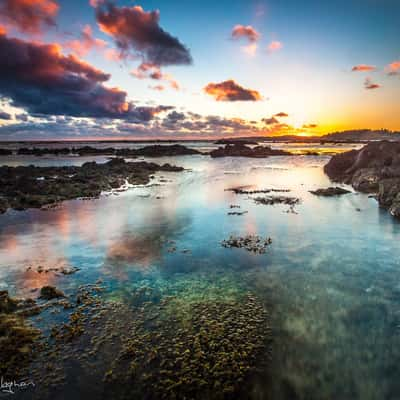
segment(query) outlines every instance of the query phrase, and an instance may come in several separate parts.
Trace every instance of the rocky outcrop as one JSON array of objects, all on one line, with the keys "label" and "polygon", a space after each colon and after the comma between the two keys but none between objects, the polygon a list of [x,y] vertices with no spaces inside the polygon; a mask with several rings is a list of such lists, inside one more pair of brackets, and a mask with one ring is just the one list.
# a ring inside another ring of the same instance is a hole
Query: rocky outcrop
[{"label": "rocky outcrop", "polygon": [[165,156],[174,156],[187,155],[202,154],[198,151],[179,144],[175,144],[173,145],[152,145],[148,146],[135,150],[135,155],[140,156],[154,157]]},{"label": "rocky outcrop", "polygon": [[97,198],[102,192],[121,187],[124,183],[137,184],[147,184],[150,180],[150,176],[158,171],[167,171],[178,172],[184,169],[168,164],[161,165],[145,162],[128,162],[120,158],[114,158],[108,162],[101,164],[94,162],[88,162],[79,167],[75,166],[53,167],[42,167],[28,166],[10,167],[6,166],[0,167],[0,213],[10,208],[21,210],[28,208],[39,208],[43,206],[58,203],[64,200],[79,198]]},{"label": "rocky outcrop", "polygon": [[351,184],[356,190],[367,193],[377,193],[377,197],[380,205],[389,211],[393,216],[400,217],[400,143],[387,141],[369,143],[360,150],[354,150],[334,156],[332,158],[324,168],[324,170],[331,180],[344,183]]},{"label": "rocky outcrop", "polygon": [[12,151],[8,149],[0,148],[0,156],[3,156],[12,155]]},{"label": "rocky outcrop", "polygon": [[[150,145],[138,149],[130,148],[119,148],[121,149],[110,147],[104,148],[88,146],[68,148],[69,147],[59,148],[41,148],[37,147],[29,148],[20,148],[17,152],[18,155],[32,155],[36,156],[51,155],[66,155],[77,154],[81,156],[116,155],[114,156],[129,157],[143,156],[150,157],[173,156],[185,155],[202,154],[198,151],[179,144],[175,144],[173,145]],[[5,149],[0,149],[0,155],[8,155],[13,153]]]},{"label": "rocky outcrop", "polygon": [[310,191],[310,193],[315,195],[318,196],[329,197],[342,195],[346,194],[351,193],[351,192],[345,189],[338,187],[330,187],[328,188],[324,188],[318,189],[314,191]]},{"label": "rocky outcrop", "polygon": [[268,146],[257,146],[253,148],[247,146],[241,143],[234,143],[236,144],[229,145],[229,144],[224,147],[220,147],[217,149],[210,152],[210,156],[214,158],[221,157],[243,157],[262,158],[272,156],[285,156],[292,155],[291,153],[281,150],[275,150]]}]

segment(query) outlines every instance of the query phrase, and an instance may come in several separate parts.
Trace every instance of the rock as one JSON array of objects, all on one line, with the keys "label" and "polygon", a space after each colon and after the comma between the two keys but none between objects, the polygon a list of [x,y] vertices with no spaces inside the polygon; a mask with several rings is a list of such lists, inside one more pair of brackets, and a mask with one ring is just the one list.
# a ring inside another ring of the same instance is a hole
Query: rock
[{"label": "rock", "polygon": [[12,155],[12,151],[8,149],[0,148],[0,156],[3,156]]},{"label": "rock", "polygon": [[264,239],[259,236],[255,235],[248,235],[244,237],[235,236],[231,235],[228,239],[221,242],[221,246],[228,248],[244,248],[248,251],[253,252],[258,254],[262,254],[266,252],[266,248],[272,243],[272,239],[268,237]]},{"label": "rock", "polygon": [[210,152],[210,156],[214,158],[221,157],[243,157],[262,158],[270,156],[288,156],[293,154],[282,150],[275,150],[268,146],[258,146],[251,148],[241,143],[236,143],[232,145],[229,144],[224,147],[220,147],[217,149]]},{"label": "rock", "polygon": [[10,313],[16,311],[18,307],[18,301],[15,299],[11,298],[6,290],[2,290],[4,291],[0,291],[0,313]]},{"label": "rock", "polygon": [[309,192],[317,196],[322,196],[326,197],[337,196],[345,194],[351,193],[351,192],[345,189],[338,187],[328,187],[330,188],[326,188],[318,189],[314,191],[311,191]]},{"label": "rock", "polygon": [[369,143],[360,150],[354,150],[334,156],[324,167],[324,171],[333,181],[351,184],[356,190],[367,193],[377,193],[377,197],[379,204],[390,212],[393,216],[400,217],[400,142],[381,141]]},{"label": "rock", "polygon": [[56,288],[52,286],[45,286],[41,288],[40,293],[40,298],[47,300],[55,299],[56,298],[65,297],[64,293]]},{"label": "rock", "polygon": [[135,150],[135,155],[141,156],[154,157],[169,156],[192,155],[197,154],[201,154],[198,150],[191,149],[179,144],[173,145],[152,145],[148,146]]},{"label": "rock", "polygon": [[256,141],[244,139],[221,139],[214,142],[215,144],[230,145],[238,144],[247,145],[258,145],[258,142]]},{"label": "rock", "polygon": [[279,196],[266,196],[264,197],[258,197],[254,198],[255,203],[259,204],[268,205],[282,204],[292,206],[294,206],[301,203],[300,199],[295,197]]},{"label": "rock", "polygon": [[0,200],[0,213],[10,208],[21,210],[28,208],[39,208],[59,203],[64,200],[80,198],[97,198],[102,192],[121,187],[127,180],[129,184],[145,184],[149,183],[151,175],[158,171],[180,172],[183,168],[167,164],[161,165],[145,162],[127,162],[121,158],[114,158],[106,163],[87,162],[80,167],[73,166],[55,167],[44,167],[26,166],[12,167],[4,166],[0,167],[0,185],[2,193]]}]

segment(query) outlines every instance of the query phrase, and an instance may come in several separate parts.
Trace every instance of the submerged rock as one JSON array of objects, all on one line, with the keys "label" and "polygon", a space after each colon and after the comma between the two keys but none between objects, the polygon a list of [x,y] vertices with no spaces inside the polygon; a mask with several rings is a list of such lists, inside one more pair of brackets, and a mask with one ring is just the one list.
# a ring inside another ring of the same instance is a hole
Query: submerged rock
[{"label": "submerged rock", "polygon": [[335,182],[341,182],[352,185],[356,190],[367,193],[377,193],[377,198],[380,205],[396,217],[400,217],[400,142],[381,141],[379,142],[371,142],[359,150],[354,150],[333,156],[324,168],[325,173]]},{"label": "submerged rock", "polygon": [[338,187],[331,187],[327,188],[324,188],[318,189],[314,191],[310,191],[310,193],[315,195],[318,196],[324,196],[326,197],[337,196],[345,194],[351,193],[351,192],[345,189]]},{"label": "submerged rock", "polygon": [[65,297],[64,293],[56,288],[52,286],[45,286],[41,288],[40,293],[40,298],[44,299],[49,300],[62,297]]},{"label": "submerged rock", "polygon": [[268,237],[262,238],[256,235],[248,235],[243,237],[231,235],[227,240],[223,240],[221,243],[222,246],[228,248],[243,248],[248,251],[253,252],[259,254],[263,254],[266,252],[266,248],[272,243],[272,239]]},{"label": "submerged rock", "polygon": [[253,148],[247,146],[241,143],[236,143],[231,145],[229,144],[224,147],[220,147],[217,149],[210,152],[210,156],[214,158],[221,157],[243,157],[262,158],[272,156],[288,156],[292,154],[283,150],[275,150],[268,146],[257,146]]},{"label": "submerged rock", "polygon": [[263,197],[255,197],[253,201],[257,204],[269,205],[282,204],[286,205],[293,206],[297,205],[301,203],[300,199],[295,197],[281,196],[267,196]]},{"label": "submerged rock", "polygon": [[267,312],[257,298],[249,294],[233,301],[216,299],[190,300],[182,303],[178,296],[163,297],[158,308],[148,303],[135,313],[135,325],[128,334],[128,339],[124,344],[122,349],[104,376],[106,390],[113,398],[172,399],[228,399],[242,398],[246,391],[247,379],[268,360],[263,360],[270,336]]}]

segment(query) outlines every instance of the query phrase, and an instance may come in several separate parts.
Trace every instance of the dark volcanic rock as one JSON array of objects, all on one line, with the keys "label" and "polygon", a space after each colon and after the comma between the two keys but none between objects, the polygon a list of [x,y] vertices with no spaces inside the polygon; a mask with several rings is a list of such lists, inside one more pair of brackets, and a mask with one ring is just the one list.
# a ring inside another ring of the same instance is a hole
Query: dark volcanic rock
[{"label": "dark volcanic rock", "polygon": [[12,155],[12,151],[8,149],[4,149],[0,148],[0,156],[11,155]]},{"label": "dark volcanic rock", "polygon": [[341,195],[350,193],[351,192],[347,190],[339,187],[328,187],[330,188],[326,188],[318,189],[314,191],[311,191],[309,192],[317,196],[323,196],[328,197]]},{"label": "dark volcanic rock", "polygon": [[354,150],[334,156],[332,158],[324,168],[327,175],[334,181],[350,184],[357,190],[367,193],[377,193],[379,204],[383,207],[389,210],[392,215],[400,217],[400,143],[396,142],[382,141],[368,144],[358,151]]},{"label": "dark volcanic rock", "polygon": [[6,166],[0,167],[0,212],[5,210],[9,207],[19,210],[30,208],[37,208],[65,200],[85,197],[96,198],[103,192],[122,186],[126,181],[131,184],[148,184],[151,175],[158,171],[171,171],[175,172],[182,171],[182,167],[176,167],[169,164],[160,165],[146,162],[127,162],[123,159],[115,158],[106,163],[100,164],[93,162],[88,162],[79,167],[74,166],[54,167],[42,167],[28,166],[10,167]]},{"label": "dark volcanic rock", "polygon": [[241,143],[236,143],[232,145],[228,145],[219,148],[210,152],[210,156],[214,158],[219,157],[246,157],[261,158],[271,156],[293,155],[291,153],[281,150],[275,150],[268,146],[258,146],[251,148]]}]

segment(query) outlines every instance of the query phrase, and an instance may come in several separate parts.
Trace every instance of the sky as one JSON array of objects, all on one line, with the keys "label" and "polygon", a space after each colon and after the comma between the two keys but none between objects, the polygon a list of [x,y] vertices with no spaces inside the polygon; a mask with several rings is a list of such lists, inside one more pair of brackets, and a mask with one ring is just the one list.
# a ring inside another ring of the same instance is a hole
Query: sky
[{"label": "sky", "polygon": [[52,0],[0,0],[0,140],[105,138],[109,139],[176,138],[208,138],[234,136],[295,135],[319,135],[336,131],[358,129],[379,129],[400,130],[400,3],[396,0],[336,0],[332,2],[312,0],[305,1],[295,0],[166,1]]}]

